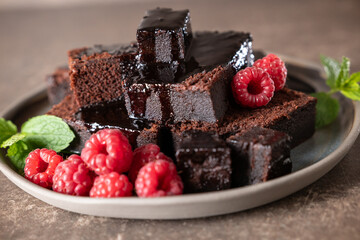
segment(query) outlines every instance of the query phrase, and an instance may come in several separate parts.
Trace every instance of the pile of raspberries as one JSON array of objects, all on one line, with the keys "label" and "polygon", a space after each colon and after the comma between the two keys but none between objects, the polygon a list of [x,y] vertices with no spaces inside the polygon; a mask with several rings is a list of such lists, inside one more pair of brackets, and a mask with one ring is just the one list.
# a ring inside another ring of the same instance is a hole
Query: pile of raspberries
[{"label": "pile of raspberries", "polygon": [[36,149],[29,154],[26,160],[24,171],[26,178],[36,184],[55,191],[61,193],[78,196],[87,196],[101,198],[124,197],[136,195],[140,197],[157,197],[175,195],[179,195],[183,193],[183,184],[174,164],[172,159],[163,154],[158,146],[154,144],[148,144],[138,148],[133,151],[127,139],[120,130],[114,129],[104,129],[92,135],[83,148],[80,156],[74,154],[70,156],[65,160],[53,150],[43,149]]}]

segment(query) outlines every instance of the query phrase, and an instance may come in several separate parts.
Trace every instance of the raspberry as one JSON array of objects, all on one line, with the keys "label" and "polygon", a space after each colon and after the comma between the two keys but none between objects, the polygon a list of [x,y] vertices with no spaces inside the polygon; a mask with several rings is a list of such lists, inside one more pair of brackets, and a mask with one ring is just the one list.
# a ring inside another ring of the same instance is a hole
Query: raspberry
[{"label": "raspberry", "polygon": [[268,54],[267,56],[263,58],[256,61],[255,60],[254,66],[257,67],[264,69],[270,76],[271,78],[274,82],[275,87],[275,91],[281,90],[284,86],[286,82],[287,72],[287,70],[284,63],[279,57],[274,54]]},{"label": "raspberry", "polygon": [[53,177],[53,190],[60,193],[64,193],[69,195],[84,196],[88,196],[91,188],[93,184],[93,180],[95,175],[86,165],[83,161],[80,156],[73,154],[66,160],[58,164],[55,170],[55,173]]},{"label": "raspberry", "polygon": [[131,196],[132,194],[133,186],[128,179],[126,175],[120,174],[116,172],[112,172],[112,173],[102,175],[95,178],[94,184],[90,191],[90,197],[105,198],[118,197],[122,197]]},{"label": "raspberry", "polygon": [[157,197],[173,195],[178,195],[182,194],[183,190],[183,184],[180,177],[177,173],[176,168],[174,163],[163,160],[156,160],[148,163],[140,169],[139,173],[136,180],[135,185],[136,192],[139,197]]},{"label": "raspberry", "polygon": [[127,172],[130,167],[132,159],[132,150],[127,138],[122,134],[120,130],[114,129],[103,129],[92,135],[86,143],[81,153],[81,157],[86,164],[99,175],[109,173],[114,171],[120,173]]},{"label": "raspberry", "polygon": [[160,147],[154,144],[148,144],[138,148],[134,151],[132,163],[130,168],[128,176],[132,183],[135,183],[136,178],[140,169],[146,164],[153,161],[161,159],[167,161],[172,162],[172,159],[168,157],[160,151]]},{"label": "raspberry", "polygon": [[40,186],[51,189],[53,182],[53,176],[56,168],[59,163],[63,161],[63,158],[54,151],[46,149],[37,149],[31,152],[30,152],[28,156],[25,161],[25,167],[24,169],[25,177],[32,182]]},{"label": "raspberry", "polygon": [[263,69],[255,67],[247,67],[247,68],[238,72],[234,77],[231,85],[234,98],[237,103],[245,107],[249,107],[254,108],[266,105],[272,98],[274,94],[275,87],[273,82],[268,73],[266,73]]}]

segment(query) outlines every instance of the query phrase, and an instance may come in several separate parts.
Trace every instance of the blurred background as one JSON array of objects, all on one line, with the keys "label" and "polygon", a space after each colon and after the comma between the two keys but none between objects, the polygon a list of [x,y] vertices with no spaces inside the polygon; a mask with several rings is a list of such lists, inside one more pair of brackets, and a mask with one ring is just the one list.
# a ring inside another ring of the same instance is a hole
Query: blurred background
[{"label": "blurred background", "polygon": [[[57,66],[67,65],[67,53],[69,49],[98,44],[126,43],[134,40],[137,27],[146,10],[159,6],[179,9],[190,8],[193,30],[231,30],[252,32],[254,40],[254,48],[298,58],[310,63],[319,64],[320,53],[340,60],[342,56],[350,57],[352,72],[360,70],[360,0],[307,0],[297,1],[275,0],[270,1],[262,0],[172,0],[168,1],[148,0],[14,0],[0,0],[0,111],[37,89],[45,88],[45,76],[53,72]],[[307,234],[306,239],[318,239],[325,236],[340,239],[351,238],[358,234],[359,210],[358,191],[354,194],[336,189],[330,194],[325,191],[313,205],[308,204],[311,197],[316,198],[311,187],[296,196],[257,210],[216,218],[196,220],[189,222],[184,221],[176,228],[177,222],[130,221],[128,225],[130,239],[133,233],[141,229],[152,234],[161,234],[171,228],[172,233],[182,233],[185,228],[191,229],[195,239],[206,239],[208,235],[219,236],[214,231],[227,233],[235,239],[242,235],[273,236],[273,239],[282,239],[279,234],[284,232],[296,239]],[[2,206],[9,206],[13,198],[29,199],[34,209],[11,211],[12,218],[5,215],[6,211],[0,211],[0,217],[3,236],[29,236],[20,225],[26,225],[31,216],[25,215],[40,209],[48,213],[43,215],[36,213],[36,219],[41,222],[52,217],[68,226],[73,224],[69,219],[74,219],[76,225],[92,231],[91,222],[99,226],[106,221],[101,218],[85,217],[56,209],[31,197],[17,188],[0,173],[2,189],[0,189]],[[126,226],[127,220],[108,220],[115,226]],[[297,210],[301,205],[308,206],[308,211],[301,213]],[[116,228],[109,229],[103,225],[104,235],[108,229],[116,237]],[[328,182],[339,178],[336,171]],[[16,225],[16,217],[24,220]],[[293,214],[286,214],[291,205]],[[319,213],[324,217],[319,222]],[[61,227],[58,222],[51,222],[55,225]],[[275,208],[278,218],[272,212]],[[343,197],[347,199],[342,206]],[[243,222],[240,228],[237,222]],[[304,223],[300,228],[297,223]],[[214,230],[209,231],[208,225]],[[338,195],[332,193],[338,191]]]}]

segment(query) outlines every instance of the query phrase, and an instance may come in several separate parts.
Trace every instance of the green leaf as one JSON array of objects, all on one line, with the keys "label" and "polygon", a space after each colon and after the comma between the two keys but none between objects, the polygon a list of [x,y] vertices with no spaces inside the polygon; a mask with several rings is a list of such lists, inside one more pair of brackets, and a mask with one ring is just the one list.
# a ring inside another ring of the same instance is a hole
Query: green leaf
[{"label": "green leaf", "polygon": [[349,98],[356,101],[360,101],[360,89],[356,89],[358,90],[353,90],[341,91],[342,94],[348,98]]},{"label": "green leaf", "polygon": [[1,148],[4,148],[9,147],[15,143],[25,138],[26,136],[25,134],[21,133],[16,133],[16,134],[12,136],[6,140],[1,144]]},{"label": "green leaf", "polygon": [[339,88],[340,88],[345,84],[349,77],[350,65],[350,60],[348,58],[344,57],[343,56],[343,60],[341,65],[339,74],[336,80],[336,87]]},{"label": "green leaf", "polygon": [[60,118],[54,116],[46,115],[41,116],[33,117],[23,124],[21,132],[27,135],[25,139],[32,144],[39,148],[44,148],[51,149],[58,152],[68,147],[69,145],[75,137],[74,133],[72,131],[68,125]]},{"label": "green leaf", "polygon": [[23,172],[25,165],[25,161],[28,155],[32,150],[32,148],[27,144],[23,141],[19,141],[10,146],[7,152],[7,156],[8,156],[12,164],[21,172]]},{"label": "green leaf", "polygon": [[358,73],[353,73],[345,82],[343,86],[345,88],[354,84],[355,83],[357,83],[357,85],[360,81],[360,72],[356,72]]},{"label": "green leaf", "polygon": [[327,76],[327,80],[326,82],[329,87],[333,89],[336,88],[336,82],[338,78],[340,71],[341,67],[339,62],[329,57],[324,56],[320,56],[321,62],[324,68],[325,72]]},{"label": "green leaf", "polygon": [[10,121],[5,120],[4,118],[0,118],[0,144],[2,144],[2,143],[13,135],[17,133],[17,127]]},{"label": "green leaf", "polygon": [[317,93],[314,93],[311,95],[317,98],[316,111],[316,121],[315,125],[316,129],[318,129],[329,124],[335,120],[338,114],[340,106],[338,100],[333,98],[326,93],[321,92]]}]

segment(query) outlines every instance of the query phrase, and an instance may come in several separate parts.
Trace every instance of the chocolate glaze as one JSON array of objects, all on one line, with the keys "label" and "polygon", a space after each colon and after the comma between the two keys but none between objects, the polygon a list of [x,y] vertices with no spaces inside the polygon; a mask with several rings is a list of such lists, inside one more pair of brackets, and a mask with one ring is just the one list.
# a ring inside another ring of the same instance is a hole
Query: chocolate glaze
[{"label": "chocolate glaze", "polygon": [[173,112],[170,101],[169,89],[169,84],[151,83],[145,83],[143,84],[134,84],[130,86],[128,92],[131,92],[131,94],[128,94],[130,100],[130,104],[129,108],[131,109],[131,113],[129,113],[129,117],[132,118],[137,119],[137,118],[141,119],[145,116],[147,108],[147,100],[155,91],[157,96],[151,96],[159,99],[160,103],[161,112],[162,114],[161,118],[171,120],[173,116]]},{"label": "chocolate glaze", "polygon": [[109,102],[98,104],[82,108],[75,114],[76,119],[82,121],[90,133],[94,133],[102,129],[109,128],[113,128],[121,130],[129,139],[130,142],[136,142],[136,138],[144,128],[150,128],[150,122],[145,120],[132,119],[128,117],[123,98]]},{"label": "chocolate glaze", "polygon": [[216,31],[212,32],[204,31],[206,32],[195,32],[191,47],[189,51],[189,57],[193,57],[198,63],[200,67],[206,68],[213,67],[220,65],[225,65],[229,64],[234,67],[237,71],[245,67],[249,66],[253,64],[254,57],[252,53],[252,36],[248,33],[230,31],[221,33]]},{"label": "chocolate glaze", "polygon": [[189,10],[185,10],[175,11],[169,8],[155,8],[157,9],[148,10],[142,20],[139,27],[138,26],[138,30],[144,30],[151,31],[159,29],[171,30],[177,28],[183,28],[190,20],[190,15]]}]

